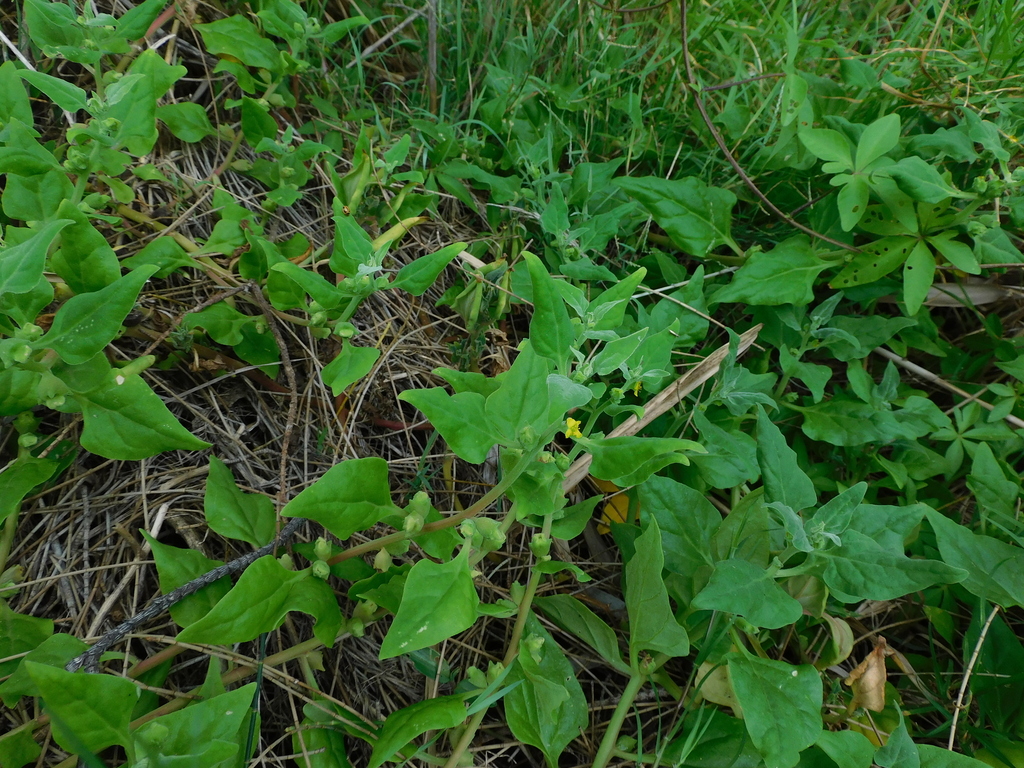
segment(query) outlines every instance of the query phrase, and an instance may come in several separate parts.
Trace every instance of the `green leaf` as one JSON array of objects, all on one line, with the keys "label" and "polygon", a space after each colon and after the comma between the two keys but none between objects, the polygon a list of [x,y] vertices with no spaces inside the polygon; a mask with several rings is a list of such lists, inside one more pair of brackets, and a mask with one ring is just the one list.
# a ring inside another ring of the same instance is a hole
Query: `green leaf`
[{"label": "green leaf", "polygon": [[1024,579],[1020,578],[1024,571],[1024,549],[985,535],[977,534],[947,518],[933,509],[925,508],[924,513],[935,532],[941,556],[950,566],[966,571],[966,577],[962,583],[969,592],[1004,607],[1024,606]]},{"label": "green leaf", "polygon": [[913,559],[888,551],[871,538],[854,530],[847,530],[842,537],[842,544],[839,548],[827,551],[817,551],[810,556],[816,561],[826,563],[822,578],[837,599],[849,603],[865,599],[876,600],[890,600],[938,584],[962,582],[967,576],[967,571],[935,560]]},{"label": "green leaf", "polygon": [[688,655],[690,646],[686,630],[676,622],[662,576],[664,557],[661,534],[656,518],[651,518],[646,529],[634,542],[635,552],[625,566],[625,600],[629,617],[630,631],[630,650],[631,664],[635,664],[640,651],[660,652],[674,657]]},{"label": "green leaf", "polygon": [[254,99],[244,95],[241,100],[241,126],[244,137],[251,147],[256,147],[264,139],[276,140],[278,132],[278,125],[267,109]]},{"label": "green leaf", "polygon": [[168,450],[199,450],[211,446],[190,433],[179,423],[152,389],[137,375],[124,377],[112,371],[107,382],[95,389],[75,395],[84,415],[84,427],[81,438],[82,448],[110,459],[137,460]]},{"label": "green leaf", "polygon": [[420,296],[433,284],[444,269],[455,257],[465,249],[467,243],[457,242],[445,247],[438,251],[418,258],[401,268],[389,287],[404,290],[415,296]]},{"label": "green leaf", "polygon": [[786,240],[767,252],[753,254],[735,274],[730,284],[717,291],[709,300],[713,303],[731,302],[763,306],[776,306],[784,304],[803,306],[813,302],[813,285],[819,273],[831,265],[819,259],[806,236],[800,235]]},{"label": "green leaf", "polygon": [[842,227],[844,231],[850,231],[860,222],[866,211],[869,203],[870,189],[867,179],[862,173],[850,177],[846,184],[842,186],[837,198],[837,206],[840,213]]},{"label": "green leaf", "polygon": [[898,114],[893,113],[882,117],[876,120],[864,129],[857,146],[856,155],[856,171],[863,171],[873,162],[897,146],[900,137],[901,127],[901,122]]},{"label": "green leaf", "polygon": [[44,94],[61,109],[71,112],[75,112],[86,107],[87,95],[85,91],[66,80],[48,75],[44,73],[27,69],[18,71],[19,76]]},{"label": "green leaf", "polygon": [[12,120],[17,120],[29,129],[33,126],[34,117],[31,104],[19,75],[19,69],[13,61],[8,61],[0,65],[0,119],[9,131]]},{"label": "green leaf", "polygon": [[597,478],[610,481],[621,487],[642,483],[655,472],[671,463],[689,464],[689,459],[682,451],[704,452],[702,446],[692,441],[672,438],[647,438],[631,436],[595,439],[585,438],[576,439],[592,456],[591,473]]},{"label": "green leaf", "polygon": [[485,412],[485,398],[477,392],[464,392],[451,396],[442,388],[427,389],[410,389],[399,393],[399,399],[408,402],[423,412],[455,453],[469,463],[479,464],[485,461],[490,450],[499,440],[499,435],[490,427]]},{"label": "green leaf", "polygon": [[47,459],[40,459],[29,456],[22,456],[9,464],[0,474],[0,523],[19,511],[23,499],[34,488],[49,479],[60,466],[59,462]]},{"label": "green leaf", "polygon": [[52,620],[19,614],[12,610],[6,601],[0,601],[0,655],[0,676],[11,675],[20,664],[20,656],[36,648],[52,635],[54,626]]},{"label": "green leaf", "polygon": [[929,247],[923,242],[918,242],[905,262],[903,275],[904,287],[903,293],[907,315],[915,315],[927,296],[933,282],[936,263],[935,258]]},{"label": "green leaf", "polygon": [[51,728],[56,742],[65,750],[78,754],[83,750],[95,753],[115,744],[129,747],[130,739],[128,729],[131,714],[138,697],[139,690],[133,682],[125,678],[108,675],[69,672],[42,664],[25,661],[26,670],[38,689],[43,700],[45,710],[51,714]]},{"label": "green leaf", "polygon": [[256,684],[252,683],[206,700],[191,703],[187,708],[161,716],[142,725],[131,734],[138,761],[148,760],[150,765],[181,766],[187,765],[197,768],[225,768],[237,759],[236,755],[242,750],[249,731],[244,725],[250,715]]},{"label": "green leaf", "polygon": [[897,728],[893,729],[886,743],[875,752],[874,762],[882,768],[920,768],[920,758],[918,746],[912,740],[907,730],[902,711],[899,711],[899,724]]},{"label": "green leaf", "polygon": [[201,34],[207,50],[212,54],[225,54],[240,61],[247,66],[274,71],[280,68],[280,56],[277,48],[272,42],[262,37],[256,27],[243,16],[235,15],[207,24],[193,25]]},{"label": "green leaf", "polygon": [[61,248],[50,258],[51,269],[61,276],[75,293],[86,293],[99,290],[113,283],[121,277],[120,265],[116,256],[103,235],[91,224],[86,216],[69,200],[63,200],[57,212],[61,218],[71,220],[72,224],[61,231]]},{"label": "green leaf", "polygon": [[225,537],[247,542],[257,548],[269,543],[275,536],[275,521],[274,504],[268,497],[257,493],[245,493],[237,487],[230,469],[218,458],[211,456],[204,505],[204,513],[209,527],[215,532]]},{"label": "green leaf", "polygon": [[839,274],[829,282],[831,288],[847,288],[877,281],[899,267],[907,258],[917,243],[916,237],[907,236],[897,236],[878,239],[862,247],[862,252],[854,257]]},{"label": "green leaf", "polygon": [[130,41],[136,41],[143,37],[151,25],[165,8],[165,0],[144,0],[118,18],[116,28],[116,35]]},{"label": "green leaf", "polygon": [[295,572],[286,569],[272,556],[268,555],[258,559],[245,570],[232,589],[202,618],[182,630],[177,637],[181,642],[204,643],[223,645],[251,641],[261,634],[275,630],[282,625],[289,611],[300,611],[315,617],[314,635],[327,647],[332,647],[341,626],[342,618],[334,592],[325,582],[312,576],[308,570]]},{"label": "green leaf", "polygon": [[4,248],[0,253],[0,294],[12,293],[17,294],[27,293],[35,288],[43,276],[47,252],[59,232],[73,222],[67,218],[49,222],[41,227],[36,233],[22,243]]},{"label": "green leaf", "polygon": [[369,24],[371,22],[366,17],[360,15],[329,24],[321,29],[321,37],[325,45],[330,46],[334,44],[350,31],[356,27]]},{"label": "green leaf", "polygon": [[334,396],[338,397],[351,385],[368,374],[381,355],[380,349],[373,347],[357,347],[343,340],[341,351],[331,362],[322,369],[321,376],[325,384],[330,387]]},{"label": "green leaf", "polygon": [[1021,490],[1019,484],[1007,478],[987,443],[982,442],[977,444],[972,462],[971,471],[967,479],[968,486],[974,494],[979,507],[985,517],[1002,517],[1007,520],[1015,518],[1016,503]]},{"label": "green leaf", "polygon": [[117,336],[122,322],[135,305],[136,299],[143,286],[156,271],[155,266],[144,266],[133,271],[101,290],[75,296],[64,303],[58,311],[49,332],[33,345],[37,348],[52,348],[65,363],[78,364],[88,361],[100,352]]},{"label": "green leaf", "polygon": [[927,203],[938,203],[950,197],[969,198],[973,195],[959,191],[948,183],[934,166],[916,155],[910,155],[900,160],[896,165],[886,169],[885,172],[895,180],[899,188],[915,200]]},{"label": "green leaf", "polygon": [[816,745],[820,748],[836,763],[839,768],[871,768],[875,747],[863,734],[852,730],[836,731],[823,730],[817,740]]},{"label": "green leaf", "polygon": [[832,499],[816,511],[807,523],[809,529],[840,535],[849,528],[854,512],[864,498],[867,488],[867,483],[861,482],[849,488]]},{"label": "green leaf", "polygon": [[24,177],[12,174],[8,174],[2,202],[3,211],[9,218],[32,222],[39,222],[54,219],[61,203],[73,195],[73,188],[64,170]]},{"label": "green leaf", "polygon": [[939,252],[950,264],[967,273],[976,275],[981,273],[981,269],[971,247],[954,239],[959,234],[954,230],[946,230],[935,235],[926,238],[927,242]]},{"label": "green leaf", "polygon": [[479,599],[470,571],[467,548],[450,562],[438,564],[426,559],[417,561],[409,572],[399,609],[381,646],[379,659],[386,659],[436,644],[469,628],[476,621]]},{"label": "green leaf", "polygon": [[391,500],[387,462],[377,457],[346,460],[334,466],[286,505],[281,512],[281,517],[299,517],[317,521],[341,540],[347,539],[355,532],[364,530],[374,525],[386,516],[396,512]]},{"label": "green leaf", "polygon": [[[991,764],[974,758],[929,744],[916,744],[920,760],[920,768],[987,768]],[[899,768],[904,768],[902,763]]]},{"label": "green leaf", "polygon": [[[150,546],[156,565],[161,593],[167,594],[224,564],[220,561],[207,558],[199,551],[175,547],[159,542],[145,531],[140,531]],[[231,581],[228,576],[224,576],[183,599],[170,608],[171,618],[183,628],[195,623],[205,616],[231,589]]]},{"label": "green leaf", "polygon": [[[89,648],[88,644],[70,635],[59,633],[47,638],[33,650],[29,651],[21,660],[33,662],[59,668],[63,668],[66,663]],[[32,680],[24,664],[20,664],[14,672],[0,687],[0,698],[8,708],[14,708],[22,696],[40,696],[39,690]],[[4,754],[0,748],[0,755]]]},{"label": "green leaf", "polygon": [[519,354],[497,390],[487,397],[484,407],[484,413],[488,424],[502,437],[505,444],[515,444],[522,429],[529,426],[542,435],[548,426],[548,378],[552,365],[551,360],[536,353],[532,339],[528,345],[523,345]]},{"label": "green leaf", "polygon": [[[544,753],[549,768],[557,768],[560,756],[568,744],[586,728],[588,721],[588,706],[573,666],[551,636],[531,612],[526,619],[524,635],[515,664],[509,672],[506,682],[511,685],[524,681],[507,693],[505,699],[505,715],[510,728],[517,739],[536,747]],[[526,645],[538,639],[542,641],[539,651]]]},{"label": "green leaf", "polygon": [[420,735],[433,730],[443,731],[461,724],[466,718],[465,695],[454,695],[427,699],[390,714],[381,728],[370,759],[368,768],[378,768],[385,762],[393,760],[398,752]]},{"label": "green leaf", "polygon": [[782,371],[785,375],[803,382],[810,391],[814,403],[819,403],[823,399],[825,387],[831,378],[833,371],[827,366],[804,362],[799,360],[790,352],[789,348],[784,345],[779,348],[779,360]]},{"label": "green leaf", "polygon": [[852,148],[848,139],[840,132],[829,129],[816,129],[810,128],[798,131],[799,141],[815,156],[822,161],[837,163],[842,166],[841,171],[853,170]]},{"label": "green leaf", "polygon": [[615,184],[643,205],[676,245],[698,257],[704,257],[719,245],[727,245],[738,252],[739,248],[732,239],[730,230],[732,209],[736,201],[735,195],[727,190],[708,186],[700,178],[690,177],[672,181],[657,177],[623,177],[615,180]]},{"label": "green leaf", "polygon": [[372,262],[374,250],[371,239],[350,213],[346,213],[340,198],[335,198],[333,206],[334,213],[333,218],[335,225],[334,248],[329,265],[331,270],[348,278],[356,277],[359,273],[359,266]]},{"label": "green leaf", "polygon": [[185,252],[183,248],[170,236],[161,236],[150,241],[143,249],[133,256],[123,260],[121,264],[129,269],[134,270],[145,265],[154,265],[158,269],[152,276],[161,279],[183,267],[200,268],[195,260]]},{"label": "green leaf", "polygon": [[729,559],[717,563],[708,584],[692,601],[691,607],[698,609],[723,611],[744,617],[754,626],[775,629],[794,623],[802,616],[801,604],[785,592],[765,570],[745,560]]},{"label": "green leaf", "polygon": [[758,404],[757,443],[757,455],[762,474],[765,490],[765,498],[770,502],[781,502],[796,511],[812,507],[816,502],[816,493],[812,482],[799,466],[796,453],[787,444],[781,432],[769,418],[762,407]]},{"label": "green leaf", "polygon": [[0,737],[0,756],[3,756],[3,761],[4,768],[21,768],[30,763],[35,763],[42,751],[40,747],[33,737],[33,731],[36,727],[34,722],[30,722],[17,727]]},{"label": "green leaf", "polygon": [[[876,347],[883,345],[900,331],[918,324],[912,318],[902,317],[887,317],[880,315],[874,315],[867,317],[844,316],[833,317],[829,328],[823,328],[816,332],[816,336],[823,339],[823,343],[837,359],[844,362],[865,357]],[[839,331],[833,335],[830,331]]]},{"label": "green leaf", "polygon": [[722,521],[721,515],[702,493],[669,478],[653,476],[639,486],[641,516],[649,515],[656,520],[662,536],[665,568],[685,578],[688,587],[687,594],[680,596],[688,603],[706,584],[715,565],[711,553],[711,542]]},{"label": "green leaf", "polygon": [[212,126],[205,110],[201,105],[191,102],[183,102],[156,107],[156,118],[166,125],[172,134],[179,139],[188,143],[196,143],[209,136],[215,135],[216,131]]},{"label": "green leaf", "polygon": [[630,301],[634,293],[646,275],[646,268],[641,267],[625,278],[617,282],[592,300],[587,307],[587,313],[593,315],[594,321],[594,330],[617,330],[622,324]]},{"label": "green leaf", "polygon": [[527,265],[533,287],[534,312],[530,325],[530,335],[531,343],[536,353],[553,361],[560,371],[567,363],[571,349],[575,340],[575,332],[563,300],[554,283],[540,259],[531,253],[524,251],[522,255]]},{"label": "green leaf", "polygon": [[705,414],[698,409],[693,412],[693,422],[707,452],[691,456],[691,461],[704,481],[714,488],[732,488],[758,479],[760,472],[756,458],[756,441],[750,436],[732,425],[730,429],[726,429],[710,421]]},{"label": "green leaf", "polygon": [[580,601],[568,595],[559,594],[546,597],[538,597],[534,599],[534,604],[546,617],[563,630],[572,634],[592,648],[616,670],[625,675],[630,675],[629,666],[622,660],[617,637],[612,628]]},{"label": "green leaf", "polygon": [[793,768],[800,759],[800,752],[816,742],[822,731],[821,709],[823,697],[822,681],[817,671],[810,665],[794,666],[784,662],[736,654],[729,656],[728,668],[736,698],[742,707],[746,727],[756,747],[764,758],[767,768]]}]

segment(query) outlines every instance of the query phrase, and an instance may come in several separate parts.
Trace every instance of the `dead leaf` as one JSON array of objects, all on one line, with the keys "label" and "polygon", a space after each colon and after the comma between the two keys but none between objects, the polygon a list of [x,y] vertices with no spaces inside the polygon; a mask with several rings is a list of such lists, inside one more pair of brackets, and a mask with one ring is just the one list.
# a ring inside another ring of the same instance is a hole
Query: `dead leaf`
[{"label": "dead leaf", "polygon": [[892,654],[884,638],[879,637],[873,650],[847,677],[844,682],[853,689],[853,699],[849,707],[851,711],[859,707],[875,712],[881,712],[885,705],[885,686],[887,679],[887,675],[885,667],[885,657]]}]

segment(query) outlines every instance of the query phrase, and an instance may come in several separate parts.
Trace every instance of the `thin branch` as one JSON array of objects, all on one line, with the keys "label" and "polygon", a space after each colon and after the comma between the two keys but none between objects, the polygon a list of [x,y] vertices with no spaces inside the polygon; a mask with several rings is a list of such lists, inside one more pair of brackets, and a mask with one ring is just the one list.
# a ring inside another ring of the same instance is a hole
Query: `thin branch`
[{"label": "thin branch", "polygon": [[964,674],[958,693],[947,746],[947,750],[952,750],[955,741],[957,730],[957,725],[960,715],[964,708],[963,701],[969,681],[980,654],[981,649],[991,625],[1001,607],[997,604],[989,614],[981,631],[976,645]]},{"label": "thin branch", "polygon": [[88,650],[67,663],[65,669],[73,672],[83,667],[90,672],[99,672],[99,660],[102,654],[126,636],[147,622],[157,617],[182,600],[223,577],[241,571],[261,557],[274,552],[277,547],[286,543],[305,520],[301,518],[294,518],[282,530],[280,534],[270,543],[210,571],[167,594],[156,598],[143,610],[107,633]]}]

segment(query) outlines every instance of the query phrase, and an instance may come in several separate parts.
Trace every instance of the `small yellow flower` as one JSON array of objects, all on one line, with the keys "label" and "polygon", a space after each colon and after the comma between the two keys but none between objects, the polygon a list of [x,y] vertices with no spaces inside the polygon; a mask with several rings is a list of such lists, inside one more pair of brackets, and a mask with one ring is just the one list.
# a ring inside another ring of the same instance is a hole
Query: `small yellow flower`
[{"label": "small yellow flower", "polygon": [[583,422],[574,419],[570,417],[566,421],[566,428],[564,433],[567,438],[582,438],[583,436],[579,428]]},{"label": "small yellow flower", "polygon": [[634,385],[632,389],[634,396],[638,396],[640,391],[642,387],[642,382],[638,380]]}]

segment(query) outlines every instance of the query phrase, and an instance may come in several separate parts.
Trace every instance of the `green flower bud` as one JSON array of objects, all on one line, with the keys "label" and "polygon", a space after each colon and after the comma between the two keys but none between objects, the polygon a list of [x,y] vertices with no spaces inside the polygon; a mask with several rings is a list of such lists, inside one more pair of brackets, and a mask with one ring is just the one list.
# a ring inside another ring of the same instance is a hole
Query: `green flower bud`
[{"label": "green flower bud", "polygon": [[530,545],[531,552],[538,558],[544,558],[548,557],[550,551],[551,545],[550,537],[542,533],[538,532],[533,535]]},{"label": "green flower bud", "polygon": [[157,746],[161,744],[166,740],[170,733],[169,728],[164,724],[154,720],[137,733],[140,740],[152,746]]},{"label": "green flower bud", "polygon": [[330,558],[333,553],[333,549],[330,543],[323,537],[319,537],[314,544],[314,555],[318,560],[325,561]]},{"label": "green flower bud", "polygon": [[377,571],[384,572],[388,570],[391,566],[393,561],[391,555],[385,547],[377,552],[373,561],[373,566]]},{"label": "green flower bud", "polygon": [[356,638],[360,638],[364,636],[365,632],[365,623],[359,619],[354,617],[349,621],[348,630],[351,635]]},{"label": "green flower bud", "polygon": [[521,641],[521,651],[526,651],[533,659],[537,664],[541,664],[541,657],[540,652],[545,642],[543,637],[532,634]]},{"label": "green flower bud", "polygon": [[979,237],[985,233],[988,229],[985,225],[978,221],[971,221],[967,223],[967,230],[969,235],[975,238]]},{"label": "green flower bud", "polygon": [[571,463],[569,457],[565,454],[559,454],[555,455],[555,466],[562,472],[566,472],[569,468]]},{"label": "green flower bud", "polygon": [[65,404],[66,398],[64,394],[59,394],[46,399],[44,403],[48,408],[55,409],[59,408]]},{"label": "green flower bud", "polygon": [[348,339],[356,335],[358,331],[354,325],[350,322],[344,321],[340,321],[334,325],[334,332],[339,338]]},{"label": "green flower bud", "polygon": [[35,341],[43,335],[43,329],[32,323],[28,323],[18,329],[14,333],[14,338],[22,339],[29,342]]},{"label": "green flower bud", "polygon": [[291,178],[295,173],[295,168],[284,166],[279,169],[280,176],[286,179]]},{"label": "green flower bud", "polygon": [[324,560],[318,560],[313,562],[311,568],[311,574],[318,579],[325,580],[330,576],[330,567]]},{"label": "green flower bud", "polygon": [[41,421],[30,411],[23,411],[15,418],[13,423],[16,430],[21,434],[33,432],[37,428]]},{"label": "green flower bud", "polygon": [[495,550],[503,546],[506,540],[506,533],[502,531],[499,522],[493,519],[481,517],[476,519],[477,528],[482,537],[481,545],[488,550]]},{"label": "green flower bud", "polygon": [[472,666],[467,669],[467,679],[474,685],[479,688],[486,688],[488,684],[487,678],[481,670],[474,666]]},{"label": "green flower bud", "polygon": [[511,599],[516,605],[520,605],[525,595],[525,587],[518,582],[513,582],[510,588],[510,595]]},{"label": "green flower bud", "polygon": [[552,453],[548,451],[543,451],[538,454],[536,461],[539,463],[546,464],[554,463],[554,457]]},{"label": "green flower bud", "polygon": [[324,312],[314,312],[310,318],[310,324],[315,327],[320,327],[325,325],[327,321],[327,314]]},{"label": "green flower bud", "polygon": [[403,530],[407,535],[412,536],[416,535],[422,530],[424,523],[424,518],[417,514],[410,514],[406,516],[403,525]]},{"label": "green flower bud", "polygon": [[39,438],[37,434],[30,433],[19,435],[18,442],[19,447],[24,448],[31,448],[39,442]]},{"label": "green flower bud", "polygon": [[358,603],[353,613],[353,617],[365,622],[372,621],[374,613],[378,610],[378,606],[373,600],[365,600]]},{"label": "green flower bud", "polygon": [[503,663],[499,662],[492,662],[494,661],[488,663],[487,680],[488,683],[494,682],[505,670]]},{"label": "green flower bud", "polygon": [[524,446],[532,446],[536,443],[538,438],[535,430],[531,425],[527,425],[521,429],[518,436],[519,443]]},{"label": "green flower bud", "polygon": [[294,570],[294,562],[292,557],[287,553],[283,553],[278,559],[281,566],[287,570]]}]

